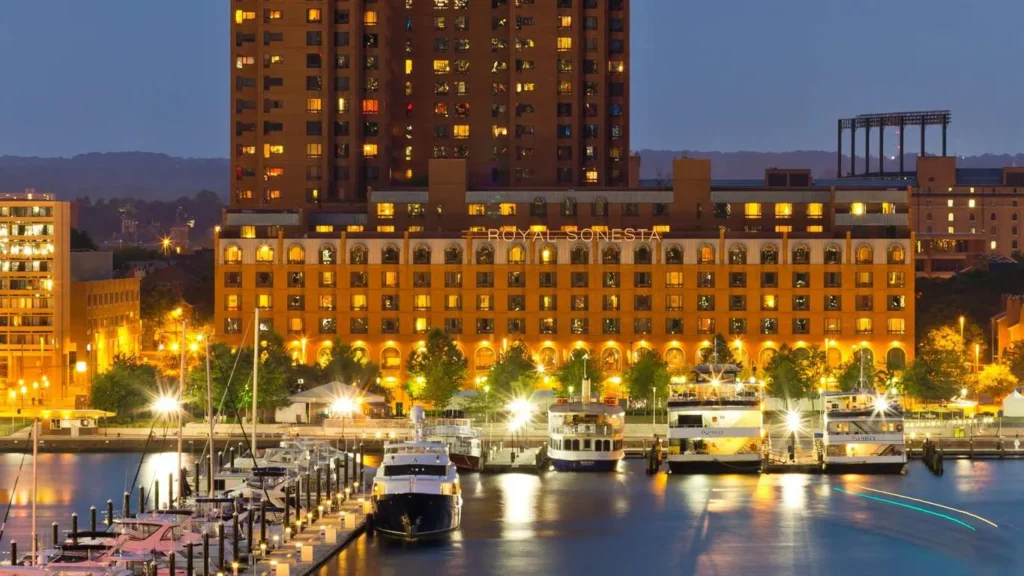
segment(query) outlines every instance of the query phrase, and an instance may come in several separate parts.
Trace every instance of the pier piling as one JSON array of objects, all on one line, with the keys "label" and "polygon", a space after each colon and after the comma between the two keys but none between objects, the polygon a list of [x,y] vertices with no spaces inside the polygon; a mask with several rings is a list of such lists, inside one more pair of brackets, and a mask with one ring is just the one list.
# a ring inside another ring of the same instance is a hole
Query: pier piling
[{"label": "pier piling", "polygon": [[[154,498],[154,503],[153,510],[155,511],[160,509],[159,497],[160,493],[160,489],[159,480],[154,479],[154,488],[153,492]],[[144,511],[140,507],[140,512]]]},{"label": "pier piling", "polygon": [[95,506],[90,506],[90,532],[96,532],[97,528],[97,510]]},{"label": "pier piling", "polygon": [[174,509],[176,500],[174,493],[174,474],[169,472],[168,477],[168,494],[167,509]]},{"label": "pier piling", "polygon": [[168,576],[176,576],[176,556],[173,547],[168,555]]},{"label": "pier piling", "polygon": [[194,568],[194,548],[193,543],[187,543],[186,546],[186,576],[193,576]]},{"label": "pier piling", "polygon": [[254,523],[252,515],[252,510],[251,505],[246,518],[246,525],[247,533],[246,531],[247,545],[249,554],[254,554],[255,545],[253,537],[254,527],[253,529]]},{"label": "pier piling", "polygon": [[210,548],[209,544],[210,536],[209,532],[203,532],[202,538],[203,552],[203,572],[204,576],[208,576],[210,573],[210,568],[209,564],[210,556]]},{"label": "pier piling", "polygon": [[17,554],[17,544],[15,540],[11,540],[10,545],[10,550],[11,566],[18,566],[19,564]]},{"label": "pier piling", "polygon": [[109,527],[112,523],[113,517],[113,501],[110,499],[108,499],[106,505],[107,505],[106,512],[105,524]]},{"label": "pier piling", "polygon": [[59,528],[58,524],[55,520],[51,525],[52,533],[52,546],[57,549],[60,545],[59,534]]},{"label": "pier piling", "polygon": [[318,505],[322,500],[322,470],[318,465],[315,470],[316,470],[316,487],[317,491],[316,494],[317,496],[315,501]]},{"label": "pier piling", "polygon": [[217,523],[218,549],[218,562],[217,567],[218,571],[223,571],[225,564],[225,549],[226,547],[224,525],[222,521]]},{"label": "pier piling", "polygon": [[224,453],[223,451],[218,451],[217,454],[217,460],[219,470],[224,468],[224,463],[223,459]]},{"label": "pier piling", "polygon": [[267,499],[260,499],[260,539],[259,541],[261,545],[265,544],[267,541],[267,532],[266,517]]},{"label": "pier piling", "polygon": [[344,481],[344,485],[346,488],[349,484],[349,455],[346,451],[343,455],[344,461],[343,471]]},{"label": "pier piling", "polygon": [[[240,555],[239,550],[239,539],[241,528],[237,512],[233,512],[232,517],[232,524],[233,528],[232,539],[232,562],[238,563]],[[251,549],[251,542],[250,547]]]},{"label": "pier piling", "polygon": [[[326,495],[330,503],[333,503],[332,481],[332,477],[333,473],[332,466],[333,462],[329,460],[327,466],[328,466],[327,470],[326,479],[327,484],[326,489]],[[329,504],[328,511],[332,511],[333,507]]]},{"label": "pier piling", "polygon": [[311,509],[311,478],[309,473],[307,472],[305,476],[305,482],[306,486],[305,495],[306,500],[305,504],[305,508],[307,512]]},{"label": "pier piling", "polygon": [[71,518],[71,525],[72,523],[71,534],[72,544],[77,545],[78,543],[78,517],[77,513],[72,513]]},{"label": "pier piling", "polygon": [[127,519],[131,517],[130,506],[130,492],[124,492],[123,513],[122,517]]}]

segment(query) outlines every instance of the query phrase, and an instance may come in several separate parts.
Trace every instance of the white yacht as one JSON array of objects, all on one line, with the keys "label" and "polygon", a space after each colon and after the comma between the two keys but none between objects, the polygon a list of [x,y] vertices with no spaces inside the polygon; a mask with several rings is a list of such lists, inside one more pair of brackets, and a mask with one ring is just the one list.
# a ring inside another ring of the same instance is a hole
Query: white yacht
[{"label": "white yacht", "polygon": [[461,487],[456,467],[449,458],[448,447],[445,443],[426,440],[423,408],[417,406],[410,409],[410,416],[415,428],[415,440],[406,442],[390,442],[385,444],[383,459],[372,482],[372,528],[384,534],[409,539],[442,534],[458,529],[461,522]]},{"label": "white yacht", "polygon": [[688,378],[671,383],[668,401],[668,464],[672,473],[718,473],[759,472],[762,463],[763,413],[761,386],[753,380],[745,382],[738,379],[739,367],[729,364],[704,364],[696,367]]},{"label": "white yacht", "polygon": [[846,392],[827,392],[823,394],[822,461],[825,471],[832,473],[902,473],[906,467],[907,457],[905,446],[903,410],[898,397],[884,395],[868,388]]},{"label": "white yacht", "polygon": [[614,471],[624,456],[623,438],[625,419],[625,413],[613,398],[601,403],[589,402],[586,394],[578,401],[560,397],[548,410],[548,455],[553,467],[560,471]]},{"label": "white yacht", "polygon": [[463,418],[456,419],[440,419],[431,423],[427,435],[428,440],[446,443],[449,449],[449,458],[459,470],[478,471],[482,468],[482,455],[483,451],[482,440],[483,434],[481,428],[472,426],[472,420]]}]

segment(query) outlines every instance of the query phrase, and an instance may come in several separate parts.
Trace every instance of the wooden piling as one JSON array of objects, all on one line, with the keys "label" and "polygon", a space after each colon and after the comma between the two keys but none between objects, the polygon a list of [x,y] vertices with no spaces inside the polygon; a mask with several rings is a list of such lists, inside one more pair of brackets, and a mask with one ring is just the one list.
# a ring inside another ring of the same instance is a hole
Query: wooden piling
[{"label": "wooden piling", "polygon": [[95,506],[90,506],[90,532],[96,532],[97,528],[97,511]]},{"label": "wooden piling", "polygon": [[113,502],[111,499],[107,499],[107,504],[106,517],[105,522],[108,527],[112,524],[113,516]]}]

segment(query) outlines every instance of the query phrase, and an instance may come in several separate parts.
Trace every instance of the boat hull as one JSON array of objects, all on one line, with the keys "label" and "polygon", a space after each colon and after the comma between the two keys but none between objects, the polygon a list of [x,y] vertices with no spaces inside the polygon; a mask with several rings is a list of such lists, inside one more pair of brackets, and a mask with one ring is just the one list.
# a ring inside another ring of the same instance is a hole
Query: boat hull
[{"label": "boat hull", "polygon": [[471,455],[454,453],[449,453],[449,459],[459,470],[474,471],[480,470],[480,457]]},{"label": "boat hull", "polygon": [[703,459],[699,460],[669,460],[668,465],[672,474],[756,474],[760,472],[761,466],[761,459],[751,460],[724,460]]},{"label": "boat hull", "polygon": [[902,474],[906,467],[906,463],[900,462],[884,462],[878,463],[859,462],[855,463],[824,463],[824,471],[828,474],[888,474],[895,475]]},{"label": "boat hull", "polygon": [[563,472],[583,472],[587,471],[596,472],[610,472],[616,470],[620,461],[619,459],[599,460],[577,460],[555,459],[553,457],[550,461],[555,470]]},{"label": "boat hull", "polygon": [[416,493],[378,495],[373,498],[373,529],[383,534],[406,539],[414,539],[445,534],[459,528],[461,521],[461,496]]}]

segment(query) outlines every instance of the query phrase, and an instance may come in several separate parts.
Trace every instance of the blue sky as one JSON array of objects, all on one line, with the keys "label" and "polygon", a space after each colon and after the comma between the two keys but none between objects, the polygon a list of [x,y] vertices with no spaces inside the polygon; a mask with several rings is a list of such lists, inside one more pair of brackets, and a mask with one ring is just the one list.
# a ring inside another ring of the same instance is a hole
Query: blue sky
[{"label": "blue sky", "polygon": [[[1020,74],[1024,43],[1019,27],[1024,18],[1024,2],[1017,0],[632,0],[632,148],[783,151],[798,149],[835,149],[835,118],[869,112],[947,108],[955,114],[949,137],[952,154],[1024,152],[1024,75]],[[0,54],[4,54],[3,80],[0,84],[0,155],[66,156],[87,152],[141,150],[196,157],[229,156],[229,0],[4,0],[0,26]]]}]

